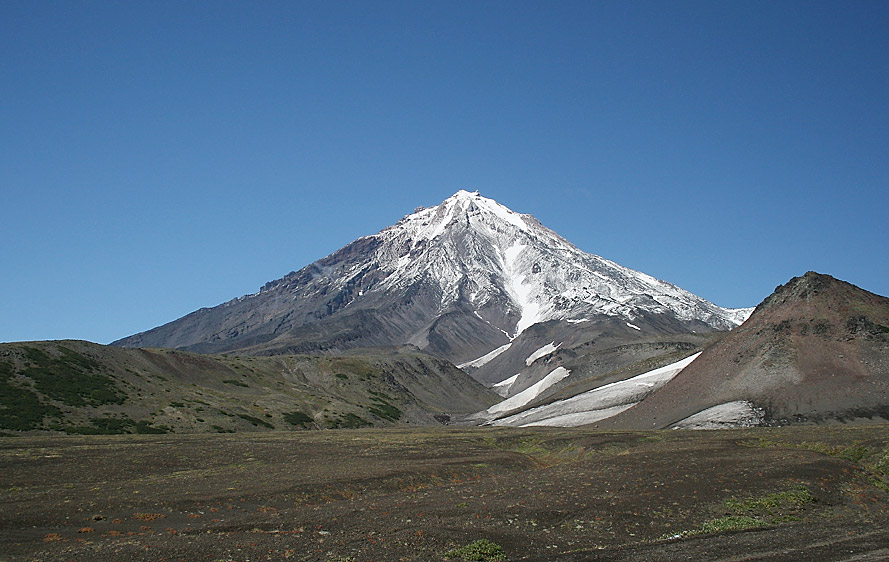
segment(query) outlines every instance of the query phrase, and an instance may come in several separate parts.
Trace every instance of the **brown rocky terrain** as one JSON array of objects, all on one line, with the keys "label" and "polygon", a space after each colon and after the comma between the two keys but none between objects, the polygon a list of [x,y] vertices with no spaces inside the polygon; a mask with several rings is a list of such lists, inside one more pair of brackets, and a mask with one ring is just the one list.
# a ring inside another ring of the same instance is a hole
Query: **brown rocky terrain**
[{"label": "brown rocky terrain", "polygon": [[702,355],[666,385],[629,410],[597,424],[599,428],[664,428],[708,408],[735,401],[748,401],[763,412],[767,423],[778,424],[889,420],[889,300],[826,275],[810,272],[781,286],[759,305],[747,321],[705,350]]},{"label": "brown rocky terrain", "polygon": [[680,560],[877,561],[889,556],[889,429],[884,425],[861,426],[804,426],[713,431],[602,432],[585,429],[363,430],[245,433],[229,435],[31,436],[0,438],[0,561],[240,561],[285,560],[323,562],[505,560],[511,561]]}]

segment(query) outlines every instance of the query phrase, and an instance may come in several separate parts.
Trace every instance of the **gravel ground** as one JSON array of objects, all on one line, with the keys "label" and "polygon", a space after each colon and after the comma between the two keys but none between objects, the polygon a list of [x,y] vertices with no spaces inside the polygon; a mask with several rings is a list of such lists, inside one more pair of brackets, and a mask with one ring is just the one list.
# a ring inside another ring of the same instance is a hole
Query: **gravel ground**
[{"label": "gravel ground", "polygon": [[600,432],[583,429],[527,429],[345,430],[310,432],[207,435],[97,436],[27,436],[0,438],[0,561],[36,560],[207,561],[444,561],[448,552],[482,538],[501,546],[507,560],[560,561],[603,560],[864,560],[889,560],[888,498],[881,460],[889,467],[889,429],[885,426],[809,427],[705,431]]}]

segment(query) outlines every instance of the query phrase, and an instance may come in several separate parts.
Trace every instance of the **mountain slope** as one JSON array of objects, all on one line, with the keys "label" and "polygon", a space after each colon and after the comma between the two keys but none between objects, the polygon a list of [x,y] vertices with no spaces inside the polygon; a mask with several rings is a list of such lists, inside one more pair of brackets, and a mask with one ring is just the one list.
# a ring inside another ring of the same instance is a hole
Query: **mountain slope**
[{"label": "mountain slope", "polygon": [[671,381],[636,406],[596,425],[608,428],[648,428],[700,424],[702,416],[684,425],[683,420],[711,408],[710,415],[719,416],[732,409],[740,413],[745,405],[749,414],[751,408],[769,423],[785,424],[866,418],[889,419],[889,300],[829,276],[810,272],[781,286],[759,305],[747,321],[710,347]]},{"label": "mountain slope", "polygon": [[247,430],[389,426],[394,424],[435,425],[448,421],[450,415],[460,416],[492,405],[498,397],[445,360],[418,353],[370,353],[337,357],[327,356],[225,357],[155,349],[124,349],[78,341],[0,344],[0,430],[51,430],[79,433],[225,432]]},{"label": "mountain slope", "polygon": [[[256,355],[310,352],[338,352],[349,349],[410,344],[426,352],[460,363],[475,360],[521,337],[533,326],[552,321],[569,328],[580,323],[617,319],[632,331],[650,328],[659,333],[726,330],[742,322],[750,311],[723,309],[677,287],[580,250],[530,216],[519,214],[475,193],[461,191],[434,208],[422,208],[379,233],[355,241],[335,253],[281,279],[268,283],[258,292],[209,309],[201,309],[169,324],[114,342],[118,346],[180,348],[201,352],[231,351]],[[497,382],[515,373],[490,368],[473,374],[482,381]]]}]

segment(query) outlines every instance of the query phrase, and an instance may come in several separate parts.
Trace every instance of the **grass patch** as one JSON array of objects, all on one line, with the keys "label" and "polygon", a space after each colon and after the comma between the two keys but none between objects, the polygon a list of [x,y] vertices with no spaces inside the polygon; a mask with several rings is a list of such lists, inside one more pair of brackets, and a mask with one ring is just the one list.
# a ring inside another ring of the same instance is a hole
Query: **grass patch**
[{"label": "grass patch", "polygon": [[329,420],[325,421],[326,426],[330,429],[340,429],[338,428],[354,429],[371,426],[371,422],[367,421],[353,413],[348,413],[338,417],[337,419]]},{"label": "grass patch", "polygon": [[764,522],[759,519],[744,515],[730,515],[705,522],[700,529],[701,533],[708,534],[731,531],[741,531],[764,526]]},{"label": "grass patch", "polygon": [[863,445],[859,443],[854,443],[850,445],[831,445],[821,442],[806,441],[797,443],[780,442],[760,437],[759,439],[742,441],[740,445],[763,448],[776,447],[807,450],[842,459],[855,463],[862,467],[869,475],[873,484],[884,491],[889,492],[889,447],[882,448]]},{"label": "grass patch", "polygon": [[274,429],[274,425],[267,422],[256,417],[245,414],[235,414],[239,417],[250,423],[255,426],[262,426],[270,429]]},{"label": "grass patch", "polygon": [[20,373],[34,381],[34,388],[50,399],[57,400],[69,406],[96,406],[108,404],[121,404],[126,400],[126,396],[118,390],[113,379],[96,371],[100,368],[100,363],[61,345],[57,347],[60,355],[56,357],[51,356],[42,350],[31,347],[22,347],[23,352],[29,364]]},{"label": "grass patch", "polygon": [[0,428],[10,430],[23,431],[42,428],[45,417],[61,417],[61,411],[54,406],[42,403],[37,393],[32,390],[14,383],[14,371],[11,364],[4,362],[0,362]]},{"label": "grass patch", "polygon": [[89,420],[91,425],[87,426],[69,426],[64,428],[65,433],[71,434],[88,435],[104,435],[127,434],[132,432],[136,425],[133,421],[128,418],[118,418],[104,417],[102,418],[93,418]]},{"label": "grass patch", "polygon": [[226,379],[222,381],[225,384],[247,388],[249,385],[241,381],[236,380],[232,379]]},{"label": "grass patch", "polygon": [[723,502],[722,507],[731,513],[723,516],[705,521],[700,527],[661,537],[663,539],[676,539],[705,534],[747,530],[775,525],[792,521],[800,521],[799,512],[807,505],[818,501],[807,488],[801,486],[791,489],[754,498],[739,499],[734,497]]},{"label": "grass patch", "polygon": [[150,422],[142,420],[144,421],[137,421],[134,427],[135,433],[140,434],[165,434],[170,432],[170,428],[163,426],[152,426]]},{"label": "grass patch", "polygon": [[492,562],[500,562],[508,560],[501,546],[486,539],[480,539],[459,548],[448,551],[443,555],[445,559],[459,559],[465,561]]},{"label": "grass patch", "polygon": [[330,370],[342,373],[350,373],[362,379],[381,376],[382,371],[381,369],[361,359],[347,357],[333,359],[330,363]]},{"label": "grass patch", "polygon": [[394,422],[399,420],[402,415],[402,411],[396,407],[384,401],[375,402],[368,410],[372,414],[378,417]]},{"label": "grass patch", "polygon": [[817,500],[806,487],[799,487],[790,490],[779,492],[756,498],[750,498],[742,500],[731,498],[723,503],[725,508],[739,515],[744,514],[751,514],[765,516],[786,515],[788,511],[797,511],[806,504],[813,503]]},{"label": "grass patch", "polygon": [[304,413],[299,411],[284,413],[282,417],[287,422],[295,426],[300,427],[304,427],[314,423],[314,419],[310,416]]}]

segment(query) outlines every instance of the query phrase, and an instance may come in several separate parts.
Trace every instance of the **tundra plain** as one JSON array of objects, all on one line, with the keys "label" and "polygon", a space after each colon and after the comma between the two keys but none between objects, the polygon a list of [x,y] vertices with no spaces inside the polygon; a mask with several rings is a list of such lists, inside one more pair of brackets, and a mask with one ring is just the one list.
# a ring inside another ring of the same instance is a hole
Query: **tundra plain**
[{"label": "tundra plain", "polygon": [[[279,560],[310,561],[417,561],[465,559],[527,561],[636,560],[883,560],[889,556],[889,432],[885,425],[836,425],[703,431],[599,431],[587,429],[495,428],[374,429],[183,435],[30,435],[0,438],[0,560],[236,561]],[[476,559],[464,547],[486,540]]]}]

